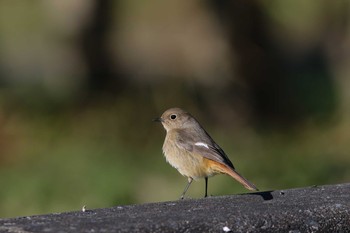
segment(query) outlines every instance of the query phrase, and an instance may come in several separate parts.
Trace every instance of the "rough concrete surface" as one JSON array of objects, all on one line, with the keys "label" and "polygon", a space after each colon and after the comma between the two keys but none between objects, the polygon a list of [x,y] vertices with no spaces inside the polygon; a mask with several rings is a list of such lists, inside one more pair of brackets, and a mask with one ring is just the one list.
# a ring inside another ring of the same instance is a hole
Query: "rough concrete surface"
[{"label": "rough concrete surface", "polygon": [[126,232],[288,232],[292,233],[305,232],[350,232],[350,184],[333,185],[285,190],[261,192],[237,195],[211,197],[200,199],[191,199],[168,202],[123,206],[118,206],[110,208],[83,211],[4,219],[0,219],[0,232],[19,232],[23,233],[30,232]]}]

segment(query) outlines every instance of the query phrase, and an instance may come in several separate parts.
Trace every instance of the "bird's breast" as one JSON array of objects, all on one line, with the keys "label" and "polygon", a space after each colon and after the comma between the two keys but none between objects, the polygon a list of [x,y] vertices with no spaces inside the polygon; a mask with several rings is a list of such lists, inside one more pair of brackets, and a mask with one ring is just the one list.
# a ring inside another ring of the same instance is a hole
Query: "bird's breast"
[{"label": "bird's breast", "polygon": [[179,171],[182,175],[196,179],[207,177],[214,175],[211,170],[208,166],[207,159],[200,155],[201,154],[194,153],[183,148],[178,146],[176,142],[178,136],[174,133],[170,133],[168,132],[163,145],[163,152],[167,162]]}]

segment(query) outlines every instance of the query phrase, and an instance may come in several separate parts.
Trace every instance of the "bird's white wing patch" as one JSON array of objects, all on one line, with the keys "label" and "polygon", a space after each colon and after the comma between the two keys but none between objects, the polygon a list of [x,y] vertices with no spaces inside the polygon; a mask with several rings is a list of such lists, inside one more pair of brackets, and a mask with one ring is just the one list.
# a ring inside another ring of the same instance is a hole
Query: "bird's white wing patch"
[{"label": "bird's white wing patch", "polygon": [[200,142],[196,142],[195,145],[197,146],[201,146],[206,148],[209,149],[209,147],[206,143]]}]

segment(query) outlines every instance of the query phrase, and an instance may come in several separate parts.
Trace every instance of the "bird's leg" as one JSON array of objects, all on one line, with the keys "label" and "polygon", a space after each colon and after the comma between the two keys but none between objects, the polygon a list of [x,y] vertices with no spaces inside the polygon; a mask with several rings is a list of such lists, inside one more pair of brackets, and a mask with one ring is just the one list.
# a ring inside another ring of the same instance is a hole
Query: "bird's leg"
[{"label": "bird's leg", "polygon": [[208,177],[205,177],[205,196],[203,197],[207,197],[208,181]]},{"label": "bird's leg", "polygon": [[180,198],[180,199],[184,199],[184,197],[187,191],[193,180],[193,178],[189,177],[188,178],[188,182]]}]

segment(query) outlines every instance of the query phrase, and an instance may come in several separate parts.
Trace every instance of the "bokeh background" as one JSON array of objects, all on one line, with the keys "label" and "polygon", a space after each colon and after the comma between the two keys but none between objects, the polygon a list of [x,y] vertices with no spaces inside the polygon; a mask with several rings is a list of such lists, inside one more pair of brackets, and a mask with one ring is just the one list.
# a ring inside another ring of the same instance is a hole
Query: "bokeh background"
[{"label": "bokeh background", "polygon": [[[262,190],[284,189],[305,186],[350,182],[350,78],[350,3],[346,1],[315,1],[293,0],[278,1],[184,0],[172,1],[94,0],[40,0],[30,1],[13,0],[0,2],[0,218],[76,210],[87,204],[87,209],[129,204],[175,200],[179,197],[187,181],[165,162],[161,150],[165,132],[161,126],[151,121],[169,107],[179,106],[192,113],[227,153],[239,171]],[[209,193],[213,196],[247,192],[236,182],[226,175],[209,179]],[[197,181],[191,187],[187,195],[199,199],[204,193],[204,181]]]}]

